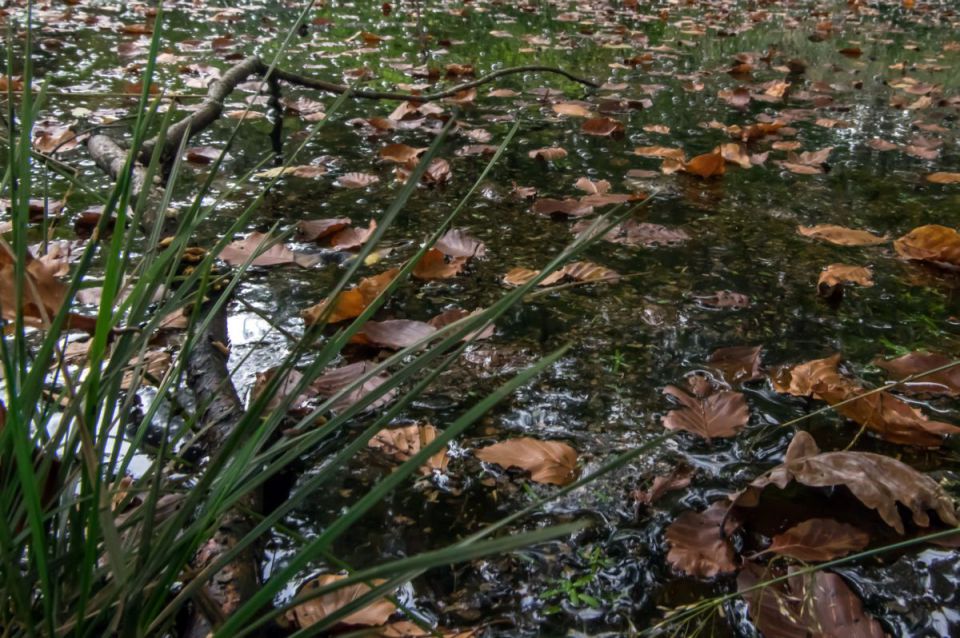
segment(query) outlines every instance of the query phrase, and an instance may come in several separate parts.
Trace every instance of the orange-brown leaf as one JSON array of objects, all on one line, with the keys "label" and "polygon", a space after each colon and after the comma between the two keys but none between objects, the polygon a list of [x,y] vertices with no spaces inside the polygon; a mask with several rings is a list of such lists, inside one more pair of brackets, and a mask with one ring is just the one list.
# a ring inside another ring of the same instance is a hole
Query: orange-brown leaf
[{"label": "orange-brown leaf", "polygon": [[543,441],[528,437],[521,437],[512,439],[476,450],[475,456],[483,461],[499,465],[505,468],[516,467],[530,472],[532,481],[546,484],[565,485],[573,481],[576,477],[577,452],[565,443],[554,441]]}]

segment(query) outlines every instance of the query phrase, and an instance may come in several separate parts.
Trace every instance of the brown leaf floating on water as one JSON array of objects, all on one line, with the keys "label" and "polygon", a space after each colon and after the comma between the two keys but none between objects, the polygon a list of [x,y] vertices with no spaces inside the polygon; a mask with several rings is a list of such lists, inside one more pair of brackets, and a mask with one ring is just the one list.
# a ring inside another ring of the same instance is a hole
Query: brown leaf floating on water
[{"label": "brown leaf floating on water", "polygon": [[[338,294],[334,303],[334,307],[327,320],[328,323],[335,323],[359,316],[393,280],[399,274],[399,269],[392,269],[378,275],[362,279],[355,287],[343,291]],[[329,302],[329,299],[301,311],[301,315],[307,325],[313,325],[319,321]]]},{"label": "brown leaf floating on water", "polygon": [[[288,618],[302,628],[308,627],[321,621],[338,610],[370,592],[372,588],[368,584],[356,583],[305,601],[293,607],[287,614]],[[340,620],[340,624],[349,625],[376,626],[383,625],[396,610],[396,606],[385,598],[380,598],[367,605],[347,615]],[[347,574],[324,574],[305,583],[299,593],[306,595],[319,588],[347,578]],[[387,581],[380,579],[371,581],[375,587]]]},{"label": "brown leaf floating on water", "polygon": [[[438,432],[435,427],[429,424],[412,424],[406,426],[390,428],[379,431],[368,443],[368,448],[377,450],[388,458],[400,463],[407,461],[436,439]],[[441,472],[445,471],[449,462],[447,454],[447,447],[443,448],[432,456],[418,469],[422,474],[429,475],[434,470]]]},{"label": "brown leaf floating on water", "polygon": [[482,461],[499,465],[505,468],[516,467],[530,472],[532,481],[546,484],[565,485],[573,481],[576,477],[577,454],[575,450],[565,443],[554,441],[543,441],[528,437],[520,437],[475,450],[475,456]]},{"label": "brown leaf floating on water", "polygon": [[812,436],[802,430],[796,434],[787,451],[784,462],[760,476],[734,498],[731,509],[756,507],[760,502],[761,492],[770,485],[783,490],[793,481],[812,488],[846,488],[868,509],[875,510],[882,520],[900,534],[905,534],[905,526],[898,509],[902,507],[911,512],[913,521],[919,527],[931,527],[930,512],[934,512],[944,524],[955,526],[960,524],[951,499],[936,481],[893,458],[873,453],[846,451],[821,453]]},{"label": "brown leaf floating on water", "polygon": [[[913,352],[891,360],[879,360],[873,361],[877,366],[885,370],[893,379],[900,380],[936,369],[958,361],[959,359],[936,353]],[[941,394],[949,396],[960,396],[960,365],[951,368],[922,376],[913,381],[901,385],[897,388],[907,393],[926,394]]]},{"label": "brown leaf floating on water", "polygon": [[732,385],[734,384],[752,381],[763,378],[760,368],[761,367],[760,356],[763,346],[734,346],[717,349],[711,354],[708,363],[714,368],[720,371],[724,379]]},{"label": "brown leaf floating on water", "polygon": [[817,285],[818,294],[823,297],[832,297],[842,292],[843,286],[851,283],[866,287],[871,287],[875,284],[872,279],[872,274],[869,268],[842,264],[831,264],[820,273]]},{"label": "brown leaf floating on water", "polygon": [[828,224],[822,224],[809,227],[800,225],[796,228],[801,235],[843,246],[869,246],[887,243],[890,239],[885,236],[881,237],[866,231],[852,229],[841,226]]},{"label": "brown leaf floating on water", "polygon": [[665,529],[665,538],[669,548],[667,560],[672,567],[688,575],[700,578],[709,578],[736,571],[738,567],[735,561],[734,548],[726,537],[721,528],[727,513],[727,503],[718,501],[701,513],[685,511]]},{"label": "brown leaf floating on water", "polygon": [[708,387],[707,396],[693,396],[670,384],[662,392],[677,399],[683,407],[669,412],[663,419],[663,426],[670,430],[681,430],[695,434],[706,439],[732,437],[748,424],[750,413],[743,393],[725,390],[715,391]]},{"label": "brown leaf floating on water", "polygon": [[894,248],[899,255],[906,259],[925,261],[952,266],[960,266],[960,234],[955,229],[939,225],[926,225],[914,229],[894,242]]},{"label": "brown leaf floating on water", "polygon": [[768,551],[807,562],[820,562],[832,560],[863,549],[868,545],[870,538],[867,533],[851,525],[826,518],[814,518],[802,522],[773,537]]}]

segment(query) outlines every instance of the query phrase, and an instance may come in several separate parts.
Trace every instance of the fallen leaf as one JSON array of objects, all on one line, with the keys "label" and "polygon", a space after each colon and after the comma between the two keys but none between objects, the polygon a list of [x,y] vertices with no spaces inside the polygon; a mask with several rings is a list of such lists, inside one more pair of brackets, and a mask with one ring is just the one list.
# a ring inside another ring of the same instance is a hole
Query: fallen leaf
[{"label": "fallen leaf", "polygon": [[571,102],[565,102],[552,105],[553,111],[559,115],[588,118],[592,115],[591,111],[582,104]]},{"label": "fallen leaf", "polygon": [[520,437],[477,449],[474,455],[482,461],[499,465],[505,468],[516,467],[529,472],[533,481],[546,484],[565,485],[576,479],[577,452],[565,443],[554,441],[543,441],[528,437]]},{"label": "fallen leaf", "polygon": [[541,215],[555,217],[580,217],[592,214],[594,210],[592,206],[583,203],[577,199],[569,198],[562,200],[550,198],[541,198],[534,202],[532,208],[533,212]]},{"label": "fallen leaf", "polygon": [[352,172],[339,176],[334,184],[345,188],[358,189],[367,187],[380,181],[379,177],[372,174],[357,172]]},{"label": "fallen leaf", "polygon": [[899,148],[897,144],[878,138],[873,138],[867,144],[873,149],[882,152],[895,150]]},{"label": "fallen leaf", "polygon": [[875,453],[848,451],[821,453],[812,436],[801,430],[794,437],[787,451],[784,462],[757,478],[735,497],[731,509],[758,507],[763,490],[770,485],[782,490],[793,481],[808,487],[848,489],[867,509],[875,510],[882,520],[901,535],[905,534],[905,528],[898,507],[911,511],[914,524],[920,527],[929,527],[931,523],[929,512],[934,511],[943,523],[953,526],[960,524],[951,499],[936,481],[896,459]]},{"label": "fallen leaf", "polygon": [[727,290],[722,290],[709,295],[702,295],[694,297],[698,304],[707,308],[722,309],[732,309],[737,310],[747,308],[750,304],[750,300],[748,296],[743,294]]},{"label": "fallen leaf", "polygon": [[[368,448],[377,450],[393,461],[402,463],[407,461],[436,439],[438,432],[434,426],[427,424],[422,425],[413,424],[405,426],[385,429],[377,433],[368,443]],[[429,475],[435,470],[445,473],[449,460],[447,453],[448,448],[444,447],[429,458],[419,469],[422,474]]]},{"label": "fallen leaf", "polygon": [[681,162],[685,162],[685,155],[683,150],[679,149],[660,146],[649,146],[647,147],[639,147],[635,148],[634,153],[639,156],[666,159],[673,159]]},{"label": "fallen leaf", "polygon": [[617,120],[605,117],[589,118],[584,121],[581,127],[581,132],[588,135],[605,137],[622,135],[625,129],[624,125]]},{"label": "fallen leaf", "polygon": [[480,257],[484,256],[486,249],[484,243],[472,237],[465,231],[461,229],[451,229],[436,241],[434,247],[448,257]]},{"label": "fallen leaf", "polygon": [[[885,370],[892,378],[899,380],[940,368],[956,362],[956,358],[937,353],[912,352],[895,359],[886,361],[880,360],[873,362],[879,367]],[[913,381],[902,384],[897,387],[908,393],[927,394],[942,394],[950,396],[960,396],[960,365],[930,374],[926,374]]]},{"label": "fallen leaf", "polygon": [[676,468],[669,474],[655,477],[649,490],[634,492],[635,498],[640,502],[646,505],[651,505],[665,494],[669,492],[685,488],[690,484],[693,476],[693,468],[685,464]]},{"label": "fallen leaf", "polygon": [[726,143],[718,146],[718,151],[722,156],[724,160],[730,163],[736,164],[745,169],[751,168],[752,165],[750,156],[744,145],[737,143]]},{"label": "fallen leaf", "polygon": [[319,257],[295,253],[282,243],[276,243],[261,252],[263,246],[272,241],[271,236],[258,232],[254,232],[241,240],[235,241],[225,246],[218,257],[232,266],[240,266],[256,254],[249,265],[263,267],[294,264],[304,267],[309,267],[318,263]]},{"label": "fallen leaf", "polygon": [[698,176],[704,179],[717,176],[722,176],[725,172],[725,167],[726,163],[723,154],[719,152],[712,152],[694,157],[683,165],[683,170],[688,173]]},{"label": "fallen leaf", "polygon": [[956,184],[960,183],[960,172],[937,172],[926,175],[926,181],[937,184]]},{"label": "fallen leaf", "polygon": [[868,534],[854,526],[827,518],[814,518],[802,522],[773,537],[768,551],[807,562],[820,562],[832,560],[863,549],[868,545],[870,539]]},{"label": "fallen leaf", "polygon": [[[338,610],[370,592],[373,587],[364,583],[355,583],[310,599],[296,605],[287,613],[287,617],[301,628],[308,627],[323,620]],[[340,624],[349,625],[376,626],[383,625],[396,610],[396,606],[385,598],[379,598],[371,603],[347,615],[340,620]],[[324,574],[305,583],[298,594],[308,595],[312,591],[346,578],[347,574]],[[387,581],[380,579],[370,581],[375,587]]]},{"label": "fallen leaf", "polygon": [[121,389],[126,391],[135,390],[143,383],[158,386],[172,364],[172,357],[170,353],[160,350],[148,350],[126,365],[120,385]]},{"label": "fallen leaf", "polygon": [[894,248],[899,255],[906,259],[925,261],[952,266],[960,266],[960,236],[955,229],[939,225],[926,225],[914,229],[909,233],[894,241]]},{"label": "fallen leaf", "polygon": [[747,563],[738,575],[737,585],[747,603],[750,617],[757,629],[767,638],[808,638],[812,636],[836,638],[843,636],[854,638],[887,638],[881,625],[873,618],[864,612],[862,603],[841,577],[836,574],[824,571],[801,575],[764,587],[757,587],[763,582],[781,576],[781,572],[768,572],[759,565]]},{"label": "fallen leaf", "polygon": [[704,397],[693,396],[673,385],[667,385],[663,392],[677,399],[683,407],[669,412],[662,420],[663,426],[670,430],[683,430],[709,440],[713,438],[722,438],[734,436],[748,424],[750,414],[744,395],[739,392],[724,390],[713,392]]},{"label": "fallen leaf", "polygon": [[709,365],[720,371],[724,379],[732,385],[764,378],[760,371],[761,364],[760,357],[762,346],[734,346],[717,349],[713,352],[708,360]]},{"label": "fallen leaf", "polygon": [[420,259],[412,271],[413,276],[419,279],[426,280],[448,279],[457,276],[466,266],[469,257],[449,257],[436,248],[431,248]]},{"label": "fallen leaf", "polygon": [[297,223],[298,233],[298,238],[300,241],[309,242],[318,240],[333,234],[351,225],[351,221],[349,218],[341,217],[339,218],[312,220],[302,220]]},{"label": "fallen leaf", "polygon": [[685,511],[665,529],[665,538],[669,548],[667,560],[672,567],[688,575],[700,578],[712,578],[718,575],[735,572],[737,568],[734,550],[721,528],[727,513],[727,505],[722,502],[717,502],[701,513]]},{"label": "fallen leaf", "polygon": [[436,328],[425,322],[408,320],[387,320],[381,322],[369,321],[364,324],[361,330],[356,336],[369,343],[392,349],[400,349],[412,346],[436,332]]},{"label": "fallen leaf", "polygon": [[[363,279],[353,288],[341,292],[337,295],[334,307],[327,320],[328,323],[335,323],[359,316],[393,280],[399,274],[399,269],[391,269],[381,274]],[[303,310],[301,315],[308,326],[316,324],[325,311],[329,300],[325,300],[320,303]]]},{"label": "fallen leaf", "polygon": [[851,283],[866,287],[871,287],[875,284],[872,279],[872,274],[869,268],[840,264],[831,264],[820,273],[817,285],[819,295],[825,297],[832,297],[841,291],[844,284]]},{"label": "fallen leaf", "polygon": [[547,161],[552,161],[565,158],[568,154],[565,149],[558,147],[549,147],[533,150],[528,152],[528,157],[535,159],[539,159]]},{"label": "fallen leaf", "polygon": [[847,228],[842,226],[827,224],[822,224],[808,227],[801,225],[797,227],[798,234],[842,246],[869,246],[887,243],[890,239],[885,236],[878,236],[866,231]]},{"label": "fallen leaf", "polygon": [[[310,387],[319,396],[329,398],[342,391],[373,371],[377,366],[376,362],[360,361],[330,370],[314,380]],[[335,401],[331,408],[336,411],[343,411],[360,401],[390,379],[388,373],[383,372],[370,377]],[[389,403],[397,395],[397,389],[393,388],[380,396],[364,408],[368,411],[375,410]]]},{"label": "fallen leaf", "polygon": [[271,179],[283,176],[292,176],[304,178],[314,178],[326,174],[327,170],[323,166],[309,165],[279,167],[256,173],[252,176],[257,179]]},{"label": "fallen leaf", "polygon": [[409,146],[405,144],[394,143],[386,146],[381,149],[379,153],[380,158],[386,161],[403,164],[407,164],[416,161],[420,154],[428,149],[425,147],[419,148]]},{"label": "fallen leaf", "polygon": [[371,219],[366,229],[362,228],[348,227],[337,231],[330,235],[329,240],[329,245],[333,248],[339,250],[347,250],[360,247],[366,243],[375,232],[377,225],[375,221]]}]

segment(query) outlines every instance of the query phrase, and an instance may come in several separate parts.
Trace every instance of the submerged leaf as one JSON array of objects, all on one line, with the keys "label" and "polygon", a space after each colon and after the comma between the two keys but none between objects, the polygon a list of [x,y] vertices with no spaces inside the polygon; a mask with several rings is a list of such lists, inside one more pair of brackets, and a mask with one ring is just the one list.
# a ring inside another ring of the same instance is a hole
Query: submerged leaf
[{"label": "submerged leaf", "polygon": [[842,246],[868,246],[886,243],[890,240],[885,236],[881,237],[866,231],[852,229],[836,225],[822,224],[810,227],[798,226],[797,230],[802,235]]},{"label": "submerged leaf", "polygon": [[[305,601],[294,606],[286,615],[301,628],[308,627],[321,621],[338,610],[370,592],[373,587],[364,583],[356,583]],[[378,626],[384,624],[397,609],[395,605],[385,598],[379,598],[371,603],[343,617],[339,623],[346,625]],[[324,574],[305,583],[299,593],[305,595],[319,588],[347,578],[347,574]],[[381,579],[370,581],[375,587],[387,581]]]},{"label": "submerged leaf", "polygon": [[768,551],[808,562],[819,562],[832,560],[863,549],[869,544],[869,535],[856,527],[827,518],[815,518],[804,521],[773,537]]},{"label": "submerged leaf", "polygon": [[272,266],[294,264],[304,267],[309,267],[319,262],[319,257],[295,253],[282,243],[275,243],[264,251],[262,247],[271,242],[272,238],[266,234],[258,232],[254,232],[241,240],[237,240],[225,246],[219,255],[220,259],[233,266],[237,266],[246,263],[254,254],[258,255],[249,262],[251,266],[267,267]]}]

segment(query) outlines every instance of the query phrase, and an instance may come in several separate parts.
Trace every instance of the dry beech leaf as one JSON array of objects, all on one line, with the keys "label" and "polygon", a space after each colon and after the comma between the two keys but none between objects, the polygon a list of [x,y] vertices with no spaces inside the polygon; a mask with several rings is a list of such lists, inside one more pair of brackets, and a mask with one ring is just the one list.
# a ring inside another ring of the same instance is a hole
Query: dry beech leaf
[{"label": "dry beech leaf", "polygon": [[384,321],[369,321],[364,324],[360,332],[355,335],[354,339],[363,343],[367,343],[392,349],[402,349],[413,345],[428,337],[435,332],[436,328],[426,322],[409,320],[388,320]]},{"label": "dry beech leaf", "polygon": [[416,161],[420,154],[427,150],[426,147],[414,147],[404,144],[395,143],[387,145],[381,149],[379,154],[380,158],[386,161],[402,164],[407,164]]},{"label": "dry beech leaf", "polygon": [[767,551],[807,562],[820,562],[832,560],[863,549],[869,544],[870,537],[867,533],[851,525],[827,518],[814,518],[802,522],[773,537]]},{"label": "dry beech leaf", "polygon": [[519,437],[477,449],[474,456],[485,462],[499,465],[504,468],[517,467],[530,473],[531,480],[540,483],[559,485],[567,485],[576,478],[577,453],[570,445],[556,441],[543,441],[528,437]]},{"label": "dry beech leaf", "polygon": [[685,511],[665,529],[665,538],[669,548],[667,560],[672,567],[688,575],[700,578],[711,578],[721,574],[731,573],[737,570],[734,549],[723,532],[722,527],[728,509],[725,503],[717,502],[701,513]]},{"label": "dry beech leaf", "polygon": [[937,184],[960,184],[960,172],[935,172],[926,176],[926,181]]},{"label": "dry beech leaf", "polygon": [[916,228],[894,242],[894,248],[899,255],[906,259],[926,261],[953,266],[960,266],[960,236],[955,229],[939,225],[926,225]]},{"label": "dry beech leaf", "polygon": [[352,172],[339,176],[335,182],[335,184],[341,187],[355,189],[361,189],[381,181],[379,177],[373,174],[358,172]]},{"label": "dry beech leaf", "polygon": [[[930,371],[957,362],[957,359],[938,353],[931,353],[913,352],[895,359],[886,361],[881,360],[873,362],[879,367],[883,369],[893,378],[897,380],[902,380],[910,376]],[[924,394],[942,394],[955,397],[960,395],[960,365],[931,374],[927,374],[910,382],[902,384],[897,388],[909,393]]]},{"label": "dry beech leaf", "polygon": [[527,156],[533,159],[539,159],[547,161],[553,161],[565,158],[568,154],[565,149],[558,147],[548,147],[529,151]]},{"label": "dry beech leaf", "polygon": [[[942,444],[944,435],[960,434],[960,427],[947,423],[929,420],[923,413],[898,397],[886,391],[867,394],[865,389],[854,381],[840,374],[838,367],[840,354],[828,358],[813,361],[780,371],[774,381],[775,389],[798,396],[812,396],[835,406],[839,414],[876,433],[885,440],[896,443],[935,448]],[[789,373],[789,380],[784,380]]]},{"label": "dry beech leaf", "polygon": [[[357,583],[330,592],[298,604],[287,613],[288,618],[302,628],[308,627],[323,620],[338,610],[370,592],[372,588],[365,583]],[[379,626],[384,624],[397,609],[395,605],[385,598],[380,598],[342,618],[340,622],[345,625]],[[299,593],[306,595],[312,591],[346,578],[348,575],[324,574],[305,583]],[[381,579],[371,581],[375,587],[387,581]]]},{"label": "dry beech leaf", "polygon": [[[392,269],[378,275],[362,279],[355,287],[341,292],[337,295],[335,303],[327,322],[334,323],[359,316],[370,304],[393,280],[399,272],[399,269]],[[303,310],[301,314],[307,325],[312,325],[318,322],[325,309],[329,299]]]},{"label": "dry beech leaf", "polygon": [[862,602],[839,575],[824,571],[795,576],[767,587],[757,587],[760,583],[784,575],[779,571],[771,572],[753,563],[747,563],[738,575],[737,585],[748,605],[749,615],[755,626],[766,638],[800,638],[819,637],[886,638],[881,625],[864,611]]},{"label": "dry beech leaf", "polygon": [[[436,439],[438,432],[434,426],[427,424],[422,425],[413,424],[402,427],[390,428],[379,431],[368,443],[368,447],[379,451],[391,460],[402,463],[407,461]],[[434,470],[441,472],[445,471],[449,462],[446,446],[429,458],[419,470],[422,474],[429,475]]]},{"label": "dry beech leaf", "polygon": [[720,371],[724,379],[732,385],[764,378],[760,371],[761,364],[760,357],[762,346],[733,346],[718,349],[711,354],[708,363],[714,368]]},{"label": "dry beech leaf", "polygon": [[712,438],[721,438],[734,436],[748,424],[750,413],[743,393],[724,390],[712,393],[702,397],[695,397],[675,386],[669,385],[662,392],[677,399],[683,407],[669,412],[662,420],[664,427],[670,430],[682,430],[702,437],[708,440]]},{"label": "dry beech leaf", "polygon": [[297,223],[298,234],[297,237],[299,241],[309,242],[318,240],[324,238],[350,226],[351,220],[345,217],[314,220],[302,220]]},{"label": "dry beech leaf", "polygon": [[890,238],[875,235],[867,231],[852,229],[837,225],[822,224],[809,227],[801,225],[797,227],[798,234],[842,246],[869,246],[887,243]]},{"label": "dry beech leaf", "polygon": [[[619,280],[619,274],[612,270],[591,262],[582,261],[569,263],[562,268],[545,277],[538,285],[547,286],[555,284],[568,277],[576,281],[585,282],[610,282]],[[503,278],[503,283],[508,286],[519,286],[526,283],[538,275],[540,271],[520,267],[510,270]]]},{"label": "dry beech leaf", "polygon": [[875,284],[872,279],[872,274],[869,268],[842,264],[831,264],[820,273],[817,285],[819,295],[825,297],[831,297],[842,291],[843,285],[851,283],[866,287],[871,287]]},{"label": "dry beech leaf", "polygon": [[683,170],[688,173],[705,179],[710,177],[721,176],[725,173],[726,161],[722,153],[718,152],[713,152],[693,157],[690,161],[683,164]]},{"label": "dry beech leaf", "polygon": [[902,507],[911,512],[913,521],[917,526],[925,528],[931,525],[929,513],[934,511],[943,523],[953,526],[960,524],[951,499],[936,481],[892,457],[866,452],[820,452],[812,436],[807,432],[799,431],[788,447],[784,463],[773,468],[753,481],[734,498],[731,508],[750,508],[759,506],[763,490],[771,485],[783,490],[793,481],[812,488],[846,488],[868,509],[875,510],[882,520],[901,535],[905,534],[905,527],[898,508]]},{"label": "dry beech leaf", "polygon": [[[304,267],[309,267],[318,263],[319,257],[295,253],[281,243],[275,243],[255,257],[248,265],[263,267],[294,264]],[[219,255],[220,259],[233,266],[238,266],[245,263],[265,245],[271,241],[271,236],[258,232],[254,232],[241,240],[235,241],[225,246]]]},{"label": "dry beech leaf", "polygon": [[560,218],[569,217],[580,217],[592,214],[595,211],[591,205],[583,203],[577,199],[569,198],[562,200],[550,198],[542,198],[535,201],[532,206],[532,211],[540,215]]}]

